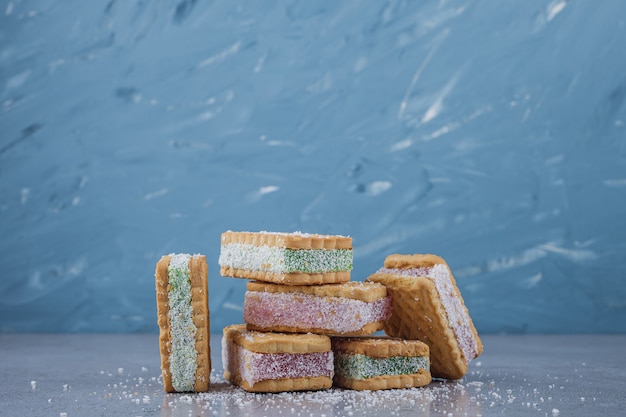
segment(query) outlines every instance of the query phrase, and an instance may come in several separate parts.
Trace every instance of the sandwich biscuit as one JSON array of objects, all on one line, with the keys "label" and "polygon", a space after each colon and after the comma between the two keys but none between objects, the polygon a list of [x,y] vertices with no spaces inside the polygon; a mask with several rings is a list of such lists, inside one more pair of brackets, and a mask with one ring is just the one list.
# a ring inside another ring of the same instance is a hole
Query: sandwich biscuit
[{"label": "sandwich biscuit", "polygon": [[433,377],[451,379],[460,379],[467,373],[468,363],[482,353],[483,346],[459,291],[449,266],[441,257],[434,255],[402,255],[394,254],[387,257],[382,268],[368,278],[367,281],[380,283],[386,286],[393,300],[392,314],[385,324],[384,331],[390,336],[406,339],[418,339],[428,344],[430,349],[431,371]]},{"label": "sandwich biscuit", "polygon": [[259,233],[226,231],[221,236],[221,247],[219,259],[220,271],[221,276],[244,278],[267,282],[292,285],[306,285],[345,282],[349,281],[353,258],[351,237],[310,234],[297,232],[291,233],[259,232]]},{"label": "sandwich biscuit", "polygon": [[429,364],[429,349],[426,344],[417,340],[403,340],[395,338],[377,337],[333,337],[331,341],[334,355],[335,370],[334,385],[340,387],[357,390],[377,390],[420,387],[427,385],[432,381]]},{"label": "sandwich biscuit", "polygon": [[209,390],[211,365],[208,296],[207,268],[206,257],[202,255],[174,254],[162,257],[156,264],[156,292],[162,376],[165,392],[204,392]]},{"label": "sandwich biscuit", "polygon": [[246,330],[246,325],[230,325],[223,330],[222,349],[222,360],[224,368],[224,379],[250,392],[272,392],[303,391],[327,389],[332,386],[333,368],[333,353],[331,349],[330,338],[322,335],[302,334],[266,333]]},{"label": "sandwich biscuit", "polygon": [[391,314],[391,300],[384,285],[375,283],[355,282],[308,286],[292,286],[258,282],[248,282],[244,303],[244,321],[249,329],[263,331],[349,335],[367,335],[383,329],[384,322]]}]

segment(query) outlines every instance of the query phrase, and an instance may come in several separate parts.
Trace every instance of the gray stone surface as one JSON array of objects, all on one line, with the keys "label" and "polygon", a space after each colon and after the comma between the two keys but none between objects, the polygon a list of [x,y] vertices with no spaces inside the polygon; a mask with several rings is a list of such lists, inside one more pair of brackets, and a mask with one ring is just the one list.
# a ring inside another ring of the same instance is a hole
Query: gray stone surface
[{"label": "gray stone surface", "polygon": [[358,392],[336,389],[323,392],[270,394],[249,394],[224,382],[221,376],[220,335],[212,335],[213,389],[207,394],[163,394],[160,378],[158,340],[156,335],[66,335],[16,335],[2,334],[0,338],[0,415],[37,417],[146,416],[259,416],[347,417],[358,416],[620,416],[626,415],[626,357],[626,336],[570,336],[564,335],[484,336],[485,353],[471,364],[470,371],[464,379],[453,382],[437,381],[425,388],[376,392]]}]

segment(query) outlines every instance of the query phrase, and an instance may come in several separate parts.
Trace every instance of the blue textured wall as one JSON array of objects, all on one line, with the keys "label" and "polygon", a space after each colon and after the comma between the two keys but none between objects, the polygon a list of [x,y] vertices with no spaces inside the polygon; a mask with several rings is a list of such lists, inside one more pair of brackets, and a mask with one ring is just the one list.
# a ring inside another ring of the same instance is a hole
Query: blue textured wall
[{"label": "blue textured wall", "polygon": [[354,280],[361,280],[380,266],[387,253],[436,253],[448,259],[480,332],[626,332],[626,1],[440,1],[252,2],[177,0],[153,1],[1,1],[0,6],[0,331],[156,331],[153,266],[163,253],[198,252],[208,255],[213,330],[240,320],[245,281],[219,277],[219,234],[226,230],[301,231],[352,235],[355,248]]}]

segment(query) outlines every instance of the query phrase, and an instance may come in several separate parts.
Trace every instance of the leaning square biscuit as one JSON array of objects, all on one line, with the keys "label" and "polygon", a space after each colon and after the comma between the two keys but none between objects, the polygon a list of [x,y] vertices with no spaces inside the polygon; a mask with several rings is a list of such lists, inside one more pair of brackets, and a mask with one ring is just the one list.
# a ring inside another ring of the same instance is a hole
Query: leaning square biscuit
[{"label": "leaning square biscuit", "polygon": [[211,365],[208,296],[207,268],[206,257],[202,255],[174,254],[162,257],[156,264],[156,290],[158,321],[160,332],[160,344],[161,366],[165,392],[205,392],[209,390]]},{"label": "leaning square biscuit", "polygon": [[417,340],[404,340],[395,338],[379,337],[333,337],[331,341],[334,355],[335,371],[334,384],[340,387],[357,390],[379,390],[418,387],[427,385],[432,381],[429,364],[429,349],[426,344]]},{"label": "leaning square biscuit", "polygon": [[384,285],[375,283],[355,282],[309,286],[291,286],[258,282],[248,282],[244,302],[244,319],[249,329],[263,331],[349,335],[367,335],[383,329],[384,321],[391,315],[391,300]]},{"label": "leaning square biscuit", "polygon": [[346,236],[309,234],[297,232],[291,233],[259,232],[260,233],[226,231],[221,236],[221,247],[219,261],[221,276],[244,278],[290,285],[305,285],[349,282],[353,259],[351,238]]},{"label": "leaning square biscuit", "polygon": [[385,284],[393,299],[392,315],[385,324],[385,334],[406,339],[418,339],[428,344],[430,349],[432,376],[450,379],[460,379],[467,373],[468,363],[482,353],[483,347],[448,265],[442,258],[434,255],[402,255],[394,254],[387,257],[382,268],[366,280]]},{"label": "leaning square biscuit", "polygon": [[222,350],[222,359],[224,370],[224,379],[251,392],[271,392],[304,391],[326,389],[332,387],[333,367],[333,356],[329,337],[321,335],[302,334],[265,333],[246,330],[246,325],[230,325],[223,329]]}]

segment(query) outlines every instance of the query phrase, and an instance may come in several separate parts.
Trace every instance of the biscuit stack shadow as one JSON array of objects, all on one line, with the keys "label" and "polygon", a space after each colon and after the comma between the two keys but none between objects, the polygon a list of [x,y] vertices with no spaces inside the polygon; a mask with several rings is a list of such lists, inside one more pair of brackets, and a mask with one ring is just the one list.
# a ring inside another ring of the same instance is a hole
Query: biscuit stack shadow
[{"label": "biscuit stack shadow", "polygon": [[299,233],[247,232],[229,232],[222,233],[219,263],[221,276],[249,279],[244,301],[244,324],[229,326],[224,329],[222,352],[225,379],[252,392],[273,392],[326,389],[334,385],[354,389],[381,389],[422,386],[430,382],[428,346],[421,342],[386,338],[364,337],[382,329],[391,315],[391,298],[383,284],[372,282],[349,282],[352,266],[352,241],[350,237]]}]

